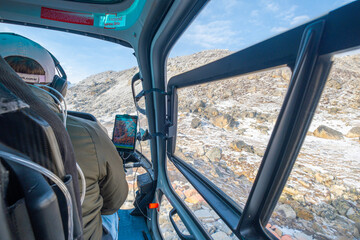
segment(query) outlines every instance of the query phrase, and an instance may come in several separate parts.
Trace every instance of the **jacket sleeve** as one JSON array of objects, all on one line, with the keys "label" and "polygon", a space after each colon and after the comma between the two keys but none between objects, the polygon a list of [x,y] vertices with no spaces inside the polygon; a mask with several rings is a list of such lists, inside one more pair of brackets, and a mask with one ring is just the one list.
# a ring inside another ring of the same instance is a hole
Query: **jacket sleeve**
[{"label": "jacket sleeve", "polygon": [[123,162],[116,149],[112,142],[108,136],[102,129],[99,124],[97,132],[99,139],[99,143],[97,146],[97,152],[99,164],[100,176],[100,180],[99,184],[100,190],[100,194],[103,199],[103,206],[101,210],[101,214],[106,215],[112,214],[118,210],[126,200],[128,193],[128,187],[123,166]]}]

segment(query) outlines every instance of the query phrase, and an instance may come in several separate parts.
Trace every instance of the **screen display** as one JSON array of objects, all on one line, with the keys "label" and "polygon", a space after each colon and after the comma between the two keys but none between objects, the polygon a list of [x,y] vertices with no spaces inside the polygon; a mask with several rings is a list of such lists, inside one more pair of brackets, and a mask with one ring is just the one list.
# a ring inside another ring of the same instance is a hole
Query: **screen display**
[{"label": "screen display", "polygon": [[114,144],[119,151],[123,151],[130,152],[134,151],[135,147],[136,136],[137,130],[137,116],[123,115],[116,115],[115,120],[113,135],[113,139],[112,140]]}]

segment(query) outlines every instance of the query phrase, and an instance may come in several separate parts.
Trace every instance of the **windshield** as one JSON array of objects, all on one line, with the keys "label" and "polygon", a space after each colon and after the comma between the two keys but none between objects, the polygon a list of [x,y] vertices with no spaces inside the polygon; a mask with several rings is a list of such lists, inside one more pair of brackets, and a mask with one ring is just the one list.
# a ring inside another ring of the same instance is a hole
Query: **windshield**
[{"label": "windshield", "polygon": [[231,51],[237,51],[302,24],[315,18],[325,14],[332,10],[349,3],[354,0],[334,0],[330,1],[326,0],[310,1],[311,0],[299,1],[289,1],[285,0],[275,1],[268,1],[262,0],[250,1],[223,0],[219,1],[210,1],[180,39],[171,52],[171,56],[187,55],[209,49],[227,49]]}]

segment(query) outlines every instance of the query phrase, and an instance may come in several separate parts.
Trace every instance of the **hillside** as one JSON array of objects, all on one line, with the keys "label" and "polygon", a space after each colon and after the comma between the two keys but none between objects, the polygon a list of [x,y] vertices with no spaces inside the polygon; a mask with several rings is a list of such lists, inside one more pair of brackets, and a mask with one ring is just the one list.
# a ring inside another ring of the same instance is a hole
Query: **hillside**
[{"label": "hillside", "polygon": [[[287,236],[296,239],[360,239],[360,158],[360,55],[336,57],[330,75],[305,141],[288,182],[267,227],[280,237]],[[176,154],[185,160],[210,179],[242,207],[244,206],[272,131],[288,86],[291,74],[289,69],[281,68],[185,89],[179,90],[179,124]],[[115,114],[135,113],[131,92],[130,82],[137,69],[132,68],[121,72],[104,72],[86,78],[68,91],[67,99],[70,109],[92,113],[111,131]],[[231,232],[184,178],[169,164],[168,170],[174,188],[199,218],[215,239],[235,239]],[[210,50],[191,55],[173,58],[168,60],[168,78],[218,59],[232,53],[225,50]],[[172,229],[164,214],[160,218],[162,229]],[[165,239],[173,239],[172,234],[166,234]],[[165,205],[164,210],[169,211],[171,206]],[[146,143],[143,150],[147,150]]]}]

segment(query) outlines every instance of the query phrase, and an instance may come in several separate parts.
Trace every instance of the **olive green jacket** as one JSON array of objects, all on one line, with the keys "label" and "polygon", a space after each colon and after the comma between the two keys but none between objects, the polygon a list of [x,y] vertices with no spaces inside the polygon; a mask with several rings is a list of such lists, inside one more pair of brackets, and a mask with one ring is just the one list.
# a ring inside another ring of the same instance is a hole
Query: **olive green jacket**
[{"label": "olive green jacket", "polygon": [[[123,167],[123,162],[115,147],[102,126],[97,122],[75,117],[69,115],[67,119],[67,129],[73,145],[76,159],[81,168],[84,173],[86,181],[86,193],[85,200],[82,206],[82,212],[84,228],[84,239],[92,239],[97,240],[101,239],[102,233],[102,224],[101,215],[110,215],[117,211],[125,201],[128,193],[128,188]],[[51,102],[46,93],[39,93],[38,89],[37,95],[45,100],[51,109],[58,112],[57,106],[51,98]]]}]

